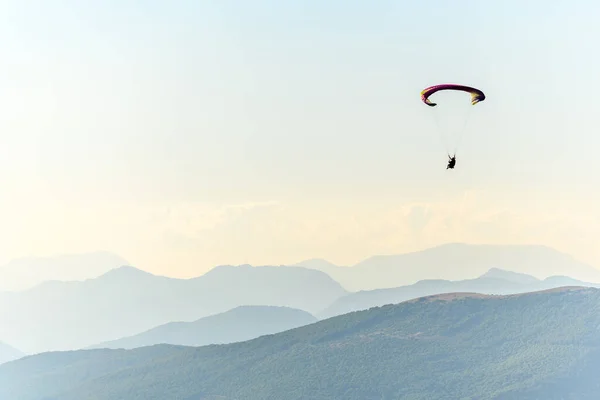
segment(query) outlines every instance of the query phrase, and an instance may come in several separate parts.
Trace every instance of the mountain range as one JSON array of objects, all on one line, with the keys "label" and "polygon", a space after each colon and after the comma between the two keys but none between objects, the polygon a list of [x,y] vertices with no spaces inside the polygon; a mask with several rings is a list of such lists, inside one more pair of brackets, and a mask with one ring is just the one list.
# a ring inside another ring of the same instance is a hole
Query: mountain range
[{"label": "mountain range", "polygon": [[347,292],[337,283],[323,272],[297,267],[290,268],[241,266],[235,267],[221,266],[197,278],[189,279],[176,279],[153,275],[131,267],[121,267],[96,278],[83,281],[67,282],[46,282],[29,290],[11,293],[0,293],[0,337],[20,349],[30,354],[44,351],[77,349],[133,335],[169,322],[178,321],[190,322],[243,305],[269,305],[295,308],[315,314]]},{"label": "mountain range", "polygon": [[531,292],[566,286],[600,287],[600,284],[591,283],[579,281],[565,276],[554,276],[541,280],[529,275],[493,268],[477,278],[457,281],[441,280],[423,280],[411,285],[388,289],[381,289],[357,292],[348,294],[338,299],[331,305],[316,315],[321,319],[383,305],[400,303],[407,300],[431,295],[455,292],[472,292],[484,294],[513,294]]},{"label": "mountain range", "polygon": [[48,353],[27,357],[0,366],[0,398],[27,400],[127,399],[132,400],[184,399],[261,400],[339,399],[350,400],[395,399],[427,400],[434,399],[597,399],[600,384],[600,290],[593,288],[565,287],[534,293],[492,296],[470,293],[454,293],[421,298],[405,302],[342,315],[302,327],[240,343],[199,347],[160,345],[129,350],[86,350]]},{"label": "mountain range", "polygon": [[[79,281],[48,281],[24,291],[0,293],[0,338],[29,354],[45,351],[79,349],[136,335],[171,322],[192,322],[208,316],[225,312],[239,306],[281,306],[305,311],[321,319],[385,304],[391,304],[426,295],[457,291],[465,291],[492,294],[520,293],[567,285],[596,286],[596,284],[559,276],[546,276],[550,271],[570,272],[581,275],[593,275],[598,271],[554,250],[535,246],[481,246],[452,244],[404,255],[375,257],[352,267],[339,267],[322,260],[309,260],[304,267],[285,267],[219,266],[196,278],[178,279],[155,275],[130,267],[115,268],[98,277]],[[494,267],[463,280],[421,279],[410,285],[391,286],[394,281],[404,281],[442,271],[448,276],[462,276],[493,264],[515,266],[513,275]],[[346,287],[379,285],[386,289],[364,290],[351,294],[330,276],[342,279]],[[453,268],[438,267],[443,258]],[[525,274],[522,270],[536,270],[538,275]],[[542,262],[542,267],[534,267],[535,262]],[[499,262],[491,263],[496,255]]]},{"label": "mountain range", "polygon": [[[377,255],[368,258],[351,267],[338,266],[326,260],[320,259],[311,259],[293,265],[321,271],[329,275],[350,291],[390,288],[412,284],[420,280],[433,279],[456,280],[471,279],[484,273],[491,268],[498,268],[527,274],[542,279],[555,275],[569,276],[581,281],[600,282],[600,270],[579,261],[568,255],[544,246],[526,245],[480,245],[456,243],[451,243],[405,254]],[[118,267],[132,265],[120,256],[106,252],[83,253],[51,257],[23,258],[14,260],[0,267],[0,291],[19,291],[28,289],[47,281],[77,281],[95,278]]]},{"label": "mountain range", "polygon": [[313,259],[301,262],[296,265],[325,272],[349,291],[371,290],[409,285],[421,280],[433,279],[456,280],[470,279],[483,274],[491,268],[498,268],[526,274],[542,279],[556,275],[565,275],[579,280],[591,282],[600,282],[600,270],[577,260],[571,256],[545,246],[527,245],[489,245],[455,244],[450,243],[420,251],[403,254],[373,256],[355,265],[348,267],[337,266],[325,260]]},{"label": "mountain range", "polygon": [[[171,322],[138,334],[88,347],[92,348],[133,348],[158,344],[169,344],[195,346],[220,343],[229,343],[247,340],[266,334],[270,334],[309,324],[318,321],[315,317],[304,311],[284,307],[266,306],[241,306],[224,313],[203,318],[193,322]],[[549,277],[543,280],[524,274],[492,268],[480,277],[474,279],[458,281],[432,280],[420,281],[415,284],[397,288],[357,292],[347,294],[334,301],[331,305],[316,315],[322,320],[335,316],[379,306],[399,303],[408,300],[431,295],[455,292],[471,292],[483,294],[511,294],[531,292],[566,286],[600,287],[600,284],[586,283],[562,276]]]},{"label": "mountain range", "polygon": [[171,322],[133,336],[92,346],[89,348],[123,348],[128,349],[159,344],[168,344],[194,346],[199,346],[213,344],[222,344],[245,341],[261,336],[281,332],[316,322],[317,318],[304,311],[287,307],[265,306],[240,306],[223,313],[203,318],[193,322]]}]

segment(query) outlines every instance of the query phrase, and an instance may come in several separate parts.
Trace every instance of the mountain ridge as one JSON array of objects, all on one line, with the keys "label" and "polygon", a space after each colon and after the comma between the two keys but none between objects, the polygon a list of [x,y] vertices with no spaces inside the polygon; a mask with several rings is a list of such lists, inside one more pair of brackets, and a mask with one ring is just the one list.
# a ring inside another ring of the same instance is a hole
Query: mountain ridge
[{"label": "mountain ridge", "polygon": [[33,287],[45,281],[74,281],[97,277],[110,270],[125,265],[129,265],[129,262],[120,256],[106,251],[96,251],[87,253],[69,254],[45,257],[24,257],[14,259],[0,266],[0,291],[9,292],[22,291]]},{"label": "mountain ridge", "polygon": [[219,314],[208,316],[192,322],[178,321],[170,322],[132,336],[88,347],[87,349],[109,348],[113,349],[120,348],[128,349],[159,344],[169,344],[187,346],[200,346],[212,344],[222,344],[245,341],[261,336],[276,333],[317,322],[319,320],[308,312],[287,307],[271,306],[239,306],[235,308]]},{"label": "mountain ridge", "polygon": [[358,311],[388,304],[397,304],[412,299],[444,293],[457,292],[473,292],[491,295],[500,295],[526,293],[539,291],[568,286],[591,287],[599,288],[600,284],[578,281],[569,277],[552,276],[541,280],[525,274],[494,268],[476,278],[456,281],[437,279],[422,280],[410,285],[384,289],[366,290],[350,293],[338,299],[316,316],[321,319],[328,318],[350,312]]},{"label": "mountain ridge", "polygon": [[[426,279],[444,279],[451,280],[468,279],[480,275],[493,268],[498,268],[534,276],[539,280],[554,275],[567,275],[579,280],[600,283],[600,270],[577,260],[570,255],[544,245],[506,245],[447,243],[421,250],[398,254],[373,255],[349,267],[329,267],[322,269],[348,290],[352,292],[382,288],[390,288],[407,285]],[[305,263],[307,267],[318,269],[319,264]]]},{"label": "mountain ridge", "polygon": [[201,399],[219,396],[226,399],[265,400],[336,399],[353,400],[391,398],[408,398],[419,400],[438,398],[518,399],[525,398],[592,398],[597,395],[600,347],[600,290],[593,288],[565,287],[546,291],[503,296],[481,296],[474,294],[439,295],[347,314],[283,332],[238,343],[197,347],[159,345],[131,350],[101,350],[49,353],[31,357],[0,366],[0,397],[10,394],[22,400],[38,400],[43,397],[70,400],[92,397],[98,400],[118,398],[153,400],[168,398]]},{"label": "mountain ridge", "polygon": [[133,335],[171,321],[193,321],[209,315],[220,313],[241,305],[263,305],[284,306],[303,310],[315,314],[339,297],[347,293],[340,285],[325,273],[300,267],[288,268],[262,266],[258,267],[226,267],[220,268],[207,275],[191,279],[181,279],[158,276],[130,267],[118,268],[96,278],[75,282],[49,282],[23,292],[9,293],[0,293],[0,336],[28,353],[43,351],[76,349]]}]

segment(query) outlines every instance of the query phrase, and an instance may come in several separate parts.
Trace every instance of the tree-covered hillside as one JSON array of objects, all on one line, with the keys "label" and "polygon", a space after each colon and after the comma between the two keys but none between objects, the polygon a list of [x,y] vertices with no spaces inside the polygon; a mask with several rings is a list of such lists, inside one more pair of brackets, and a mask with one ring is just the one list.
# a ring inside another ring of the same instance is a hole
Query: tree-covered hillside
[{"label": "tree-covered hillside", "polygon": [[200,347],[155,346],[132,350],[100,350],[42,354],[0,366],[0,398],[59,400],[160,399],[198,400],[211,398],[256,400],[333,399],[355,400],[384,399],[594,399],[600,389],[600,298],[600,290],[592,288],[562,288],[542,292],[504,296],[489,296],[473,294],[454,294],[434,296],[335,317],[307,326],[241,343]]}]

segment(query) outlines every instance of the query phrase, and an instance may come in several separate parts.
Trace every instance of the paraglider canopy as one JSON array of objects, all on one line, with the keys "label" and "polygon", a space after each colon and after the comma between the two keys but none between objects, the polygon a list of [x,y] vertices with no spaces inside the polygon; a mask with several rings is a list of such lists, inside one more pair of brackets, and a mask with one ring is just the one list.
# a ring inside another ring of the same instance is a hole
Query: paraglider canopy
[{"label": "paraglider canopy", "polygon": [[481,101],[485,100],[485,94],[481,90],[471,87],[462,85],[452,84],[441,84],[428,87],[421,92],[421,98],[424,103],[432,107],[437,105],[437,103],[434,103],[429,100],[430,96],[435,93],[442,90],[454,90],[463,91],[471,94],[471,103],[474,105]]}]

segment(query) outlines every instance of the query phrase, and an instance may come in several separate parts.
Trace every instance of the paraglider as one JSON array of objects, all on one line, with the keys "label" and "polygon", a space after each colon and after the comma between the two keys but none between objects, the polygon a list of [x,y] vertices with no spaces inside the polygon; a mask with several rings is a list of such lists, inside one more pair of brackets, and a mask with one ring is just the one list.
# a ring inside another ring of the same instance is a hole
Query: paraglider
[{"label": "paraglider", "polygon": [[[485,100],[486,96],[482,91],[476,88],[468,86],[455,84],[441,84],[437,85],[431,86],[421,91],[421,98],[422,102],[431,107],[436,107],[437,103],[431,101],[429,97],[437,92],[449,90],[452,91],[460,91],[465,92],[471,95],[471,104],[474,105]],[[456,143],[452,156],[448,145],[446,143],[446,148],[449,159],[446,169],[454,169],[456,162],[456,153],[458,145]],[[461,129],[457,134],[462,134],[462,132],[466,126],[466,120],[465,120]]]}]

